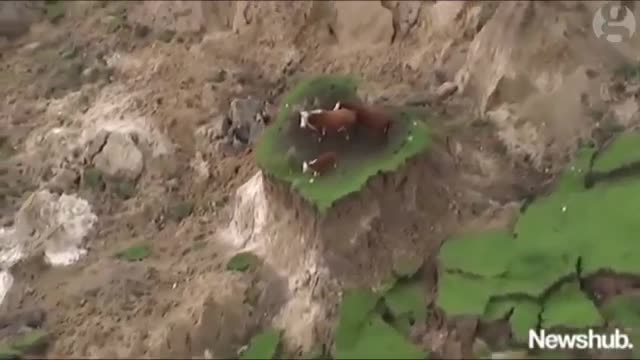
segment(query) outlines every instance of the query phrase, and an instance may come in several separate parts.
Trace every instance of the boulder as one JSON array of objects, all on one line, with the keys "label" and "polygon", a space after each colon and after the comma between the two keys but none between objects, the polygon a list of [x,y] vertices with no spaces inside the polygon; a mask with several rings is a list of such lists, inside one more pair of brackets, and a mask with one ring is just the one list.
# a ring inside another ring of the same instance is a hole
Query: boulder
[{"label": "boulder", "polygon": [[136,180],[142,172],[144,163],[142,153],[128,134],[114,132],[110,133],[103,148],[94,158],[94,164],[96,168],[106,175],[110,177],[128,180]]},{"label": "boulder", "polygon": [[5,37],[10,39],[18,37],[28,32],[31,25],[37,17],[37,12],[34,5],[29,1],[2,1],[0,4],[0,38]]},{"label": "boulder", "polygon": [[264,130],[265,126],[265,119],[263,113],[264,103],[256,98],[250,96],[245,98],[237,98],[231,101],[230,112],[231,125],[229,131],[232,138],[243,144],[253,145]]}]

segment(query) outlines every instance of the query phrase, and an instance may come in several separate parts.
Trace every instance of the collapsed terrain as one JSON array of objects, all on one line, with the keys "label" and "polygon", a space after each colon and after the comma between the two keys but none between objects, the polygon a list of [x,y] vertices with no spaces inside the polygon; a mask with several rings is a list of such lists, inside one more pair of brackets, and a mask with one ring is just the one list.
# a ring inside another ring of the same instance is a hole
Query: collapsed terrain
[{"label": "collapsed terrain", "polygon": [[[421,260],[426,304],[436,301],[438,285],[438,252],[443,242],[456,234],[506,228],[515,222],[522,204],[553,190],[556,180],[584,143],[598,145],[637,123],[639,86],[635,64],[640,46],[637,36],[618,46],[596,38],[591,30],[592,15],[602,2],[317,2],[8,2],[0,4],[0,79],[2,96],[0,126],[0,288],[6,289],[0,309],[0,338],[12,337],[26,327],[46,330],[48,357],[234,357],[261,328],[281,329],[286,352],[298,356],[332,345],[342,290],[354,287],[381,288],[395,264],[414,258]],[[302,79],[322,73],[353,74],[362,79],[361,99],[422,108],[435,116],[428,124],[434,133],[432,149],[395,172],[374,178],[362,191],[343,200],[321,217],[285,185],[267,180],[257,168],[251,150],[280,107],[283,94]],[[470,352],[479,327],[473,319],[444,320],[435,313],[411,328],[411,338],[429,351],[449,359]],[[588,284],[604,298],[638,289],[637,280],[614,280],[608,274]],[[261,264],[250,271],[229,271],[227,262],[239,252],[255,253]]]}]

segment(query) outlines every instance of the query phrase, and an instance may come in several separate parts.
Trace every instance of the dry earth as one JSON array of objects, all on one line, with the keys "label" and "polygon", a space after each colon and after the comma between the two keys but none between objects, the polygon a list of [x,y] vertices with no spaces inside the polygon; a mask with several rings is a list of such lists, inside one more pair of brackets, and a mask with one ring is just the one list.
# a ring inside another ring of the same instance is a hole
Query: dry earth
[{"label": "dry earth", "polygon": [[[2,332],[36,320],[53,334],[47,357],[232,357],[260,327],[270,325],[283,330],[286,350],[300,356],[319,344],[328,346],[342,287],[379,285],[394,263],[415,256],[426,259],[425,272],[432,298],[437,282],[435,256],[442,241],[454,232],[509,224],[526,198],[546,190],[581,142],[606,138],[612,129],[634,127],[638,119],[638,87],[612,76],[616,69],[640,56],[640,37],[615,46],[595,37],[591,29],[592,14],[603,2],[569,1],[547,2],[393,1],[287,2],[201,1],[125,2],[81,1],[65,3],[63,17],[43,16],[43,2],[6,2],[0,4],[0,224],[0,287],[10,288],[0,306]],[[286,90],[304,77],[324,73],[353,73],[363,80],[362,96],[388,104],[419,104],[438,115],[431,125],[438,135],[432,152],[410,162],[398,173],[375,178],[362,193],[345,199],[325,217],[320,217],[284,186],[271,182],[257,170],[250,150]],[[465,325],[432,320],[415,326],[414,334],[426,347],[454,359],[469,349]],[[225,262],[240,250],[254,250],[264,262],[258,271],[240,274],[225,271]],[[113,257],[116,252],[141,242],[150,245],[151,255],[142,261],[130,263]]]}]

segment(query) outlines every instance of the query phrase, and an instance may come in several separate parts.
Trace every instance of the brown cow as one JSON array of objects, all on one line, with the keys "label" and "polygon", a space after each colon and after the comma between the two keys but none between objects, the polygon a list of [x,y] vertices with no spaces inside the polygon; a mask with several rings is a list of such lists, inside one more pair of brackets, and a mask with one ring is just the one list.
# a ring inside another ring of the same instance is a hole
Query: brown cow
[{"label": "brown cow", "polygon": [[309,128],[320,133],[319,142],[325,137],[327,133],[344,133],[347,140],[350,138],[349,132],[356,125],[356,116],[355,112],[347,109],[337,109],[328,111],[320,109],[318,110],[304,111],[300,111],[300,128]]},{"label": "brown cow", "polygon": [[387,135],[392,124],[392,117],[383,109],[377,106],[364,104],[365,103],[352,102],[347,101],[347,102],[337,102],[334,109],[346,109],[354,111],[356,114],[357,122],[377,134],[385,136]]},{"label": "brown cow", "polygon": [[330,151],[321,154],[316,158],[310,161],[303,161],[302,168],[302,172],[305,173],[312,171],[314,177],[321,175],[331,169],[335,169],[337,166],[337,153]]}]

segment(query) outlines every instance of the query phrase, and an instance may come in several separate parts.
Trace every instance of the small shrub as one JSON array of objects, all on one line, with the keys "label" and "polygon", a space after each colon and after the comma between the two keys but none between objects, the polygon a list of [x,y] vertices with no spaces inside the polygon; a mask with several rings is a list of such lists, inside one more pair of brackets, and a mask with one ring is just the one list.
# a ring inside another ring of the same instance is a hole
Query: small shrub
[{"label": "small shrub", "polygon": [[97,189],[104,183],[102,173],[98,169],[94,168],[88,168],[84,170],[83,181],[84,185],[92,189]]},{"label": "small shrub", "polygon": [[48,344],[49,339],[47,331],[42,330],[33,330],[9,341],[3,341],[0,345],[0,359],[18,359],[23,358],[24,355],[38,353],[44,350]]},{"label": "small shrub", "polygon": [[250,270],[256,266],[260,262],[257,256],[250,252],[242,252],[233,256],[229,261],[226,266],[227,270],[242,272]]},{"label": "small shrub", "polygon": [[134,182],[125,180],[122,180],[113,182],[113,189],[116,195],[123,199],[129,199],[135,196],[136,192],[136,186]]},{"label": "small shrub", "polygon": [[280,332],[272,329],[268,329],[252,338],[247,349],[239,358],[248,360],[253,359],[274,359],[277,354],[280,341]]},{"label": "small shrub", "polygon": [[53,24],[57,24],[65,15],[65,9],[63,1],[45,1],[45,13],[48,20]]},{"label": "small shrub", "polygon": [[134,262],[141,261],[148,257],[151,253],[151,249],[146,245],[135,245],[117,253],[116,256],[118,258],[130,262]]}]

